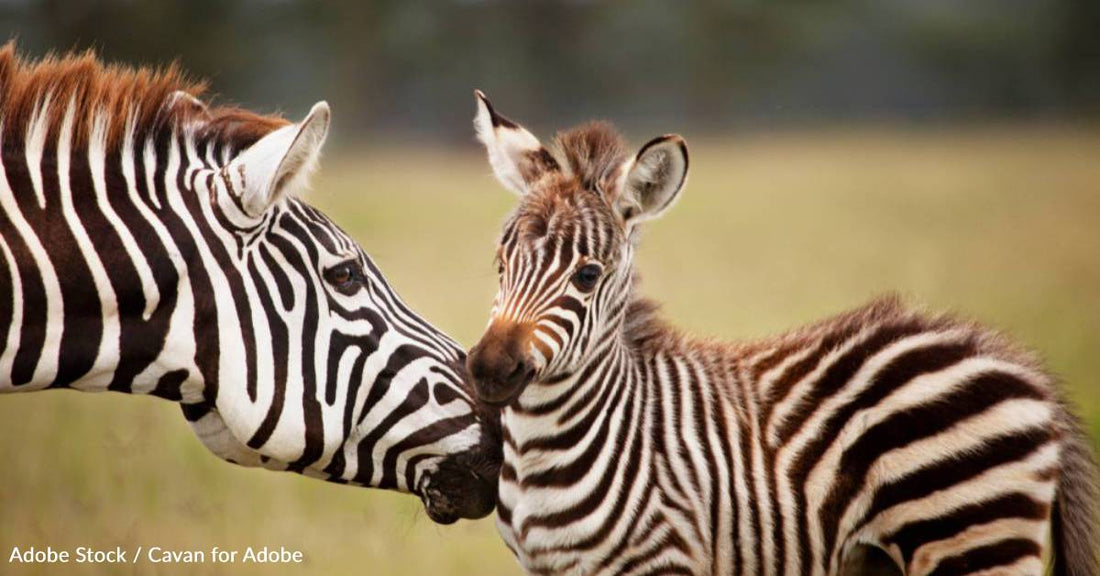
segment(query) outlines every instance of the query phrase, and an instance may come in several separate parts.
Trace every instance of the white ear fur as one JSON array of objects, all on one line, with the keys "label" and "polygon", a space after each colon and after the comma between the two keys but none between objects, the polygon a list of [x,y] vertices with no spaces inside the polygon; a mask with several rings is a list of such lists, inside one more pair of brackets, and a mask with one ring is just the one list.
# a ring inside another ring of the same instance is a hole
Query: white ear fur
[{"label": "white ear fur", "polygon": [[328,104],[322,101],[314,105],[304,120],[297,124],[282,127],[266,135],[236,157],[228,167],[228,174],[240,196],[241,205],[249,216],[258,218],[286,194],[293,194],[305,188],[310,173],[315,166],[329,129],[330,111]]},{"label": "white ear fur", "polygon": [[686,182],[688,169],[688,155],[686,143],[679,135],[665,135],[652,140],[643,147],[629,164],[619,183],[619,193],[615,203],[626,224],[632,225],[659,217],[675,203]]},{"label": "white ear fur", "polygon": [[538,175],[537,170],[544,167],[549,157],[536,137],[519,125],[496,113],[487,97],[479,90],[474,90],[477,103],[477,111],[474,122],[477,137],[486,147],[490,164],[497,178],[506,188],[521,196],[527,192],[528,186]]}]

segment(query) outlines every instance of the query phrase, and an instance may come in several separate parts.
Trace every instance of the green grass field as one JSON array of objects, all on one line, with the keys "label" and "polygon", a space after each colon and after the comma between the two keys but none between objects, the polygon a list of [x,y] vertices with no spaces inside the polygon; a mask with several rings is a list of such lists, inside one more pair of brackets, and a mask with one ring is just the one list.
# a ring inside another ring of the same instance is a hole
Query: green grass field
[{"label": "green grass field", "polygon": [[[729,338],[761,337],[859,304],[877,293],[895,290],[933,309],[954,310],[1001,328],[1038,351],[1064,380],[1100,440],[1100,129],[1002,127],[950,132],[876,129],[750,136],[714,142],[690,138],[692,175],[680,204],[645,232],[639,254],[645,292],[664,302],[667,315],[699,333]],[[73,573],[256,574],[291,573],[396,575],[517,574],[518,570],[489,519],[438,528],[424,516],[417,499],[232,466],[210,456],[193,436],[176,407],[154,399],[55,392],[0,398],[0,573],[20,574]],[[479,150],[472,145],[464,152],[403,149],[331,150],[316,181],[311,199],[359,240],[411,305],[466,346],[473,343],[484,326],[496,280],[492,260],[498,225],[515,200],[494,181]],[[14,545],[111,548],[116,545],[195,549],[283,546],[304,551],[307,561],[301,566],[230,568],[209,564],[152,569],[150,565],[19,569],[5,563]]]}]

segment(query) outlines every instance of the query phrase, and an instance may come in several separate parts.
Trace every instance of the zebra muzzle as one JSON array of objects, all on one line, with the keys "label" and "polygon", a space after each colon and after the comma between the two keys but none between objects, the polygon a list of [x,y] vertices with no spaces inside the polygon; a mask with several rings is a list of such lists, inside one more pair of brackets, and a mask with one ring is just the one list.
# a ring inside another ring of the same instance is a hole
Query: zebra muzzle
[{"label": "zebra muzzle", "polygon": [[523,340],[520,333],[524,328],[520,325],[514,324],[501,328],[494,324],[475,347],[471,350],[467,358],[467,367],[479,400],[495,406],[504,406],[516,399],[534,378],[537,372],[534,360],[524,351]]},{"label": "zebra muzzle", "polygon": [[497,476],[500,466],[487,461],[481,467],[476,464],[483,459],[475,455],[461,455],[445,460],[436,471],[426,477],[425,484],[421,491],[421,498],[428,516],[436,523],[445,525],[454,523],[459,519],[476,519],[484,517],[491,513],[495,507],[497,495]]}]

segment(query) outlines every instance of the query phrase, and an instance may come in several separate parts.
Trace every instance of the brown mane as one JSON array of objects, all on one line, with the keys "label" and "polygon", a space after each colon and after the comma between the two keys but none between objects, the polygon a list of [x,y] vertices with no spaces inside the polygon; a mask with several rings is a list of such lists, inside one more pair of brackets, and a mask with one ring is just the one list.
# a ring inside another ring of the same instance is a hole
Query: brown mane
[{"label": "brown mane", "polygon": [[626,159],[625,145],[622,138],[613,126],[606,122],[592,122],[557,134],[550,145],[569,173],[576,177],[583,187],[588,190],[596,190],[597,186],[606,184],[615,177],[613,173]]},{"label": "brown mane", "polygon": [[37,61],[24,59],[17,55],[12,41],[0,48],[0,119],[4,149],[21,148],[25,141],[27,127],[48,97],[47,141],[56,138],[71,102],[74,110],[75,128],[73,135],[75,145],[86,144],[91,133],[93,119],[101,115],[106,121],[106,138],[108,147],[118,146],[130,127],[136,140],[172,133],[185,123],[200,122],[196,135],[200,140],[224,143],[240,149],[288,122],[278,117],[260,115],[233,107],[208,108],[196,100],[182,99],[174,103],[173,94],[180,91],[197,98],[205,92],[207,84],[190,80],[175,63],[163,69],[137,68],[101,63],[92,51],[61,56],[50,55]]}]

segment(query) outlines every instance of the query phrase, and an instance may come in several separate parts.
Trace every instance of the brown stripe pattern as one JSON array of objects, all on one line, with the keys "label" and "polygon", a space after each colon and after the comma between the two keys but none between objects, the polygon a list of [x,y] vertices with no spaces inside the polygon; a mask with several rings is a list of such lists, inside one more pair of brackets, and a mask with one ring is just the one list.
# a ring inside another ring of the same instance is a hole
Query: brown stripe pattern
[{"label": "brown stripe pattern", "polygon": [[[622,149],[605,124],[567,132],[555,140],[558,168],[528,176],[519,206],[505,224],[499,248],[501,283],[487,334],[471,353],[470,366],[481,398],[503,403],[504,458],[498,508],[499,530],[525,569],[532,574],[646,574],[827,575],[864,572],[875,559],[897,574],[1040,574],[1049,530],[1084,547],[1097,533],[1081,511],[1071,525],[1051,524],[1053,507],[1074,495],[1080,507],[1095,504],[1095,469],[1086,450],[1065,453],[1066,445],[1081,446],[1083,436],[1050,377],[1032,357],[994,333],[975,324],[911,310],[894,298],[883,298],[850,312],[765,341],[726,343],[693,338],[661,322],[652,303],[637,296],[633,262],[637,228],[614,207],[624,191],[590,176],[631,170]],[[1098,573],[1085,554],[1070,555],[1054,550],[1078,576]],[[603,272],[594,288],[585,289],[582,269],[597,262]],[[531,375],[493,369],[504,357]]]}]

